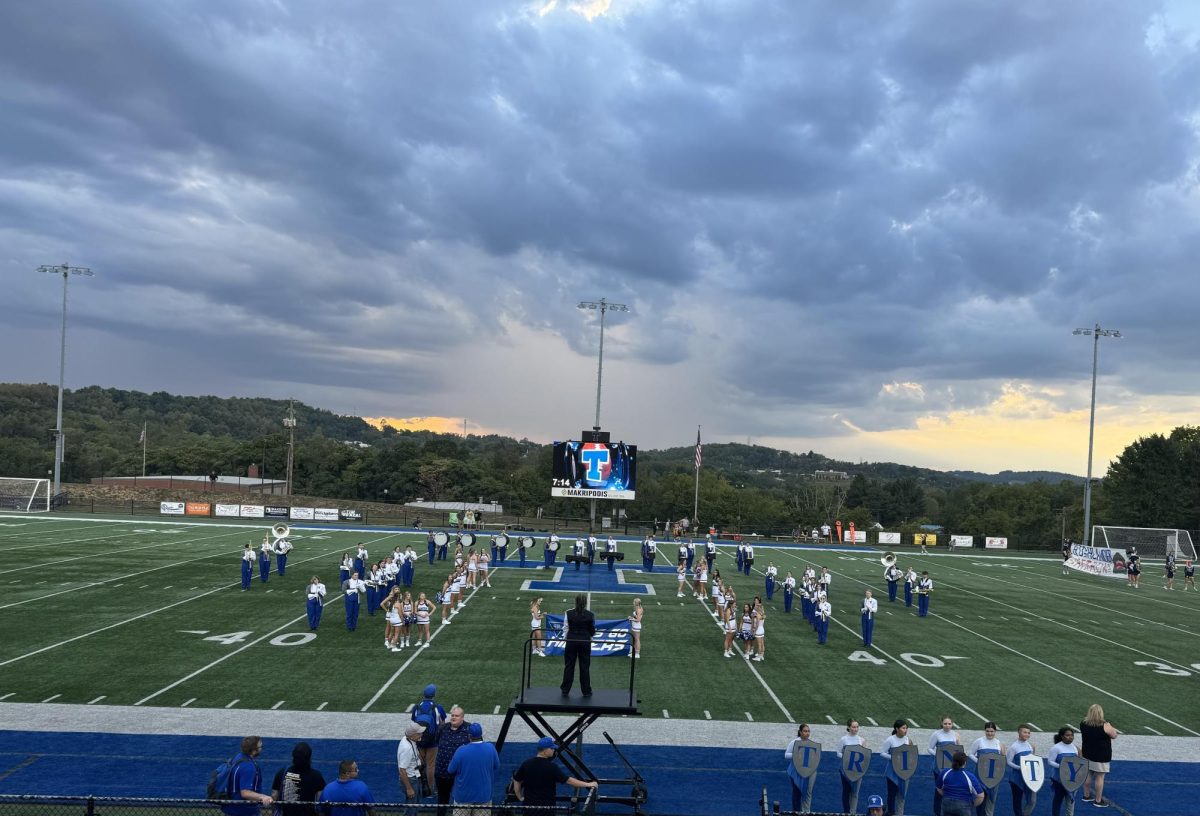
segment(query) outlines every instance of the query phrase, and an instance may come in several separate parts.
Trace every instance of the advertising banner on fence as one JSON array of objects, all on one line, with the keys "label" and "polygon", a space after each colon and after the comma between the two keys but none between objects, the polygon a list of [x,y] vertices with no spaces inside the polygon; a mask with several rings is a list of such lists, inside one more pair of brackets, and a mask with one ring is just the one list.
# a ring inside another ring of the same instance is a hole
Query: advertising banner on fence
[{"label": "advertising banner on fence", "polygon": [[914,546],[936,546],[937,542],[937,534],[931,533],[915,533],[913,539]]},{"label": "advertising banner on fence", "polygon": [[314,508],[313,515],[314,520],[319,521],[338,521],[338,510],[335,508]]},{"label": "advertising banner on fence", "polygon": [[843,532],[843,543],[866,543],[866,530],[856,530],[852,531],[848,529]]},{"label": "advertising banner on fence", "polygon": [[264,510],[264,516],[272,518],[287,518],[289,514],[289,508],[285,506],[266,506]]},{"label": "advertising banner on fence", "polygon": [[339,518],[343,521],[361,521],[363,517],[362,512],[356,509],[341,509],[339,512]]},{"label": "advertising banner on fence", "polygon": [[950,535],[950,546],[953,548],[969,548],[973,547],[973,536],[965,535]]},{"label": "advertising banner on fence", "polygon": [[160,514],[169,515],[184,515],[185,511],[185,502],[164,502],[166,501],[160,503]]},{"label": "advertising banner on fence", "polygon": [[[629,619],[611,620],[598,620],[594,623],[596,631],[592,638],[591,653],[593,657],[610,656],[624,656],[630,654],[631,642],[631,625]],[[562,615],[547,614],[544,651],[548,655],[562,655],[565,651],[565,642],[563,633],[564,619]]]},{"label": "advertising banner on fence", "polygon": [[211,504],[202,502],[187,502],[185,505],[185,515],[206,516],[210,515]]},{"label": "advertising banner on fence", "polygon": [[901,540],[901,534],[898,532],[886,532],[882,531],[878,533],[878,543],[881,545],[899,545]]},{"label": "advertising banner on fence", "polygon": [[1008,541],[1007,537],[985,537],[985,549],[1008,549]]},{"label": "advertising banner on fence", "polygon": [[1093,547],[1081,544],[1072,544],[1070,557],[1066,562],[1067,567],[1083,572],[1106,577],[1123,578],[1126,574],[1127,557],[1124,549]]},{"label": "advertising banner on fence", "polygon": [[236,504],[226,504],[216,503],[214,513],[216,517],[240,517],[240,505]]},{"label": "advertising banner on fence", "polygon": [[294,506],[290,508],[290,518],[296,520],[314,520],[314,515],[313,508],[305,507],[296,507]]},{"label": "advertising banner on fence", "polygon": [[240,506],[240,517],[245,518],[264,518],[264,508],[262,505],[246,505],[244,504]]}]

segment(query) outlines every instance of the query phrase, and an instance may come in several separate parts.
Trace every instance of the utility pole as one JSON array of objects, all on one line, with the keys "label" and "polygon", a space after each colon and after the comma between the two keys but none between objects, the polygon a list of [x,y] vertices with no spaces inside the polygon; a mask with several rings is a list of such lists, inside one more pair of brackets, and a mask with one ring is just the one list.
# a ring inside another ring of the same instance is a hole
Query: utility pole
[{"label": "utility pole", "polygon": [[1096,402],[1096,391],[1098,360],[1098,342],[1101,337],[1121,338],[1122,334],[1119,330],[1103,329],[1098,323],[1092,328],[1075,328],[1072,335],[1093,336],[1094,340],[1091,391],[1091,402],[1087,466],[1087,474],[1085,484],[1085,495],[1083,540],[1089,547],[1092,542],[1092,533],[1090,524],[1092,485],[1092,472]]},{"label": "utility pole", "polygon": [[38,272],[60,274],[63,279],[62,312],[60,350],[60,372],[57,399],[56,425],[53,431],[55,438],[55,450],[53,480],[53,496],[58,496],[61,491],[61,472],[64,454],[63,415],[63,402],[65,370],[67,312],[67,300],[68,282],[70,275],[85,276],[93,276],[91,269],[84,267],[74,267],[65,263],[57,266],[42,265],[38,267]]},{"label": "utility pole", "polygon": [[[604,297],[597,301],[581,301],[576,308],[583,310],[598,310],[600,314],[600,330],[595,415],[593,430],[597,432],[601,431],[600,416],[605,320],[606,312],[611,311],[629,312],[628,307],[624,304],[609,303]],[[595,531],[596,513],[596,499],[590,499],[590,514],[589,531]]]},{"label": "utility pole", "polygon": [[294,402],[289,400],[288,416],[283,419],[283,425],[289,430],[289,439],[287,449],[286,474],[286,495],[291,496],[293,491],[293,472],[296,419],[294,413]]}]

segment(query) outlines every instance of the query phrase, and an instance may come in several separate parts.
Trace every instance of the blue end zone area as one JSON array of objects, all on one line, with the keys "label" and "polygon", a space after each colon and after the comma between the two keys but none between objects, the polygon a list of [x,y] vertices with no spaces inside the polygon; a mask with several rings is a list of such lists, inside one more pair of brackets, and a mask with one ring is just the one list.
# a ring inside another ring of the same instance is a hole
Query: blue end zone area
[{"label": "blue end zone area", "polygon": [[[0,793],[9,794],[190,798],[202,798],[210,771],[237,751],[238,738],[0,731]],[[784,770],[783,746],[776,750],[651,746],[627,746],[620,750],[645,778],[650,796],[644,810],[651,814],[691,814],[697,816],[755,815],[762,788],[786,810],[790,807],[790,786]],[[1189,816],[1199,811],[1200,777],[1194,764],[1115,761],[1104,791],[1117,807],[1101,812],[1078,800],[1077,813],[1126,811],[1137,816]],[[312,745],[314,765],[329,780],[335,779],[338,761],[354,758],[377,801],[403,802],[394,762],[396,742],[373,740],[306,740]],[[824,753],[815,787],[814,810],[826,812],[840,811],[840,786],[834,754]],[[910,786],[907,813],[929,813],[933,802],[932,759],[925,756]],[[626,777],[628,771],[607,743],[588,743],[583,753],[592,770],[603,777]],[[294,739],[266,737],[260,763],[266,786],[277,770],[289,763]],[[502,768],[494,790],[495,801],[501,801],[504,783],[519,764],[534,753],[532,744],[508,743],[501,756]],[[859,794],[859,812],[865,811],[866,797],[873,793],[886,794],[881,761],[877,756]],[[1007,783],[1002,781],[996,813],[1007,813],[1012,809]],[[1050,814],[1049,789],[1040,792],[1034,814]],[[730,742],[736,742],[738,725],[729,723]],[[405,720],[397,716],[397,731]]]},{"label": "blue end zone area", "polygon": [[605,564],[598,563],[593,565],[582,564],[580,569],[576,570],[573,563],[553,568],[559,573],[554,580],[528,580],[523,587],[528,590],[569,592],[620,593],[642,595],[655,595],[654,587],[648,584],[627,582],[626,573],[643,574],[640,569],[629,567],[616,567],[611,573]]}]

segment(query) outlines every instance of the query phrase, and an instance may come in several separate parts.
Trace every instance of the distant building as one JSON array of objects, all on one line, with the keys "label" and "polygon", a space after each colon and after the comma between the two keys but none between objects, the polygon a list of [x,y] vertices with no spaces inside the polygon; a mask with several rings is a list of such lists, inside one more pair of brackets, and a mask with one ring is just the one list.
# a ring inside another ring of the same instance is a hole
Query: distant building
[{"label": "distant building", "polygon": [[819,481],[849,481],[851,478],[848,473],[843,471],[823,470],[813,471],[812,478]]},{"label": "distant building", "polygon": [[225,476],[218,475],[215,480],[208,476],[192,475],[152,475],[150,476],[112,477],[97,477],[90,480],[92,484],[153,489],[181,489],[231,493],[249,493],[273,495],[286,495],[286,481],[265,479],[255,477]]},{"label": "distant building", "polygon": [[419,509],[426,509],[439,511],[462,512],[470,510],[476,513],[483,513],[504,514],[504,506],[494,502],[487,503],[483,502],[444,501],[430,502],[419,499],[405,503],[404,506]]}]

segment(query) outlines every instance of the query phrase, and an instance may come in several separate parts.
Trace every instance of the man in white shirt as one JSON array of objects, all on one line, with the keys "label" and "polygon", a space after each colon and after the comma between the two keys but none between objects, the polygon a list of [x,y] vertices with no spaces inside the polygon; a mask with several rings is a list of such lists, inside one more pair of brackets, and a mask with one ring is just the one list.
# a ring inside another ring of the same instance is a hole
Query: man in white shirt
[{"label": "man in white shirt", "polygon": [[415,801],[421,797],[421,773],[422,763],[418,743],[425,731],[425,725],[413,722],[408,725],[405,732],[405,737],[400,741],[397,751],[397,763],[400,783],[403,788],[407,801]]}]

